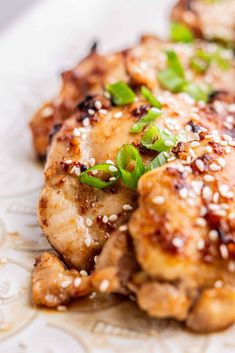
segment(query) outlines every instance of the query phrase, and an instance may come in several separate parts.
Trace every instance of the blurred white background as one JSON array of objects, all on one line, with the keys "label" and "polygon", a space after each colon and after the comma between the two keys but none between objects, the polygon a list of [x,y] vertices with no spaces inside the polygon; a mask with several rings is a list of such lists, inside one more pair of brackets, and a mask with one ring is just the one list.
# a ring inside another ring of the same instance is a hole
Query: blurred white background
[{"label": "blurred white background", "polygon": [[30,6],[40,0],[0,0],[0,30],[2,30],[13,20]]}]

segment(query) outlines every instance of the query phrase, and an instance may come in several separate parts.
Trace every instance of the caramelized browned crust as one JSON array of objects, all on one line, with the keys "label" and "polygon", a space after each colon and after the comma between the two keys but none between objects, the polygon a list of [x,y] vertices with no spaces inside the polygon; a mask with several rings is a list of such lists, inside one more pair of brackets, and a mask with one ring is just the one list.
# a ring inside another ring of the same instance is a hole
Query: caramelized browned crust
[{"label": "caramelized browned crust", "polygon": [[33,303],[38,306],[55,307],[68,304],[70,301],[80,297],[88,295],[91,291],[90,281],[88,277],[82,277],[80,273],[74,269],[70,270],[66,269],[63,263],[53,254],[47,252],[44,253],[36,259],[35,267],[32,276],[32,295]]}]

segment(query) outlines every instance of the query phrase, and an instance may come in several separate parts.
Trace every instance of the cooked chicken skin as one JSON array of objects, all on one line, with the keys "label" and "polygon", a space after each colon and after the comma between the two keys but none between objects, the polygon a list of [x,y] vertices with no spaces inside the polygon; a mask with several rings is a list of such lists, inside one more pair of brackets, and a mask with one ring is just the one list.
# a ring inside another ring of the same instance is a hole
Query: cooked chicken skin
[{"label": "cooked chicken skin", "polygon": [[[48,145],[53,136],[58,130],[64,121],[77,111],[78,103],[84,100],[87,95],[99,94],[103,94],[105,85],[109,83],[120,81],[128,82],[138,86],[143,85],[155,90],[158,95],[161,89],[156,78],[158,72],[166,67],[166,58],[165,51],[169,49],[174,50],[180,58],[185,69],[186,78],[195,82],[205,82],[211,84],[214,90],[225,90],[231,92],[235,92],[234,84],[235,76],[235,71],[233,59],[228,70],[222,70],[218,65],[212,64],[203,75],[195,73],[189,66],[190,60],[198,49],[202,49],[209,52],[216,50],[214,44],[198,41],[193,45],[169,43],[150,36],[144,36],[139,44],[132,48],[119,53],[103,56],[98,54],[94,51],[77,66],[74,70],[67,72],[62,75],[63,83],[62,89],[58,97],[52,101],[45,104],[36,114],[31,120],[30,125],[32,131],[34,146],[39,157],[45,157]],[[232,58],[233,52],[229,50],[225,52],[228,57]]]},{"label": "cooked chicken skin", "polygon": [[71,270],[67,270],[62,262],[53,254],[47,252],[39,256],[36,260],[35,266],[32,277],[32,295],[33,303],[38,306],[55,307],[67,304],[72,300],[89,294],[91,290],[90,281],[88,277],[82,277],[79,272],[73,269]]},{"label": "cooked chicken skin", "polygon": [[198,37],[203,38],[207,40],[217,40],[223,43],[230,44],[234,46],[235,36],[235,29],[234,25],[235,13],[235,4],[233,0],[206,1],[204,0],[179,0],[173,11],[172,15],[172,19],[184,23],[191,28]]}]

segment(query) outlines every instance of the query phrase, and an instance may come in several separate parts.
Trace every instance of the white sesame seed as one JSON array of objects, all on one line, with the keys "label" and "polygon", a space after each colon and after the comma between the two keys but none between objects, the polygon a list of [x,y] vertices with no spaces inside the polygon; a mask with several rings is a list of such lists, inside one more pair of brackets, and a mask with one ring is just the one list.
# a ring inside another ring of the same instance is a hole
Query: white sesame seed
[{"label": "white sesame seed", "polygon": [[206,151],[206,152],[211,153],[212,153],[213,150],[211,146],[207,146],[205,147]]},{"label": "white sesame seed", "polygon": [[197,141],[192,141],[191,143],[191,147],[194,148],[198,147],[199,145],[200,147],[200,143]]},{"label": "white sesame seed", "polygon": [[94,257],[94,262],[96,265],[98,257],[96,254]]},{"label": "white sesame seed", "polygon": [[152,200],[153,203],[158,204],[163,204],[165,201],[165,197],[160,195],[159,196],[155,196]]},{"label": "white sesame seed", "polygon": [[219,157],[217,161],[220,166],[223,167],[224,167],[226,163],[224,159],[225,158]]},{"label": "white sesame seed", "polygon": [[202,216],[202,217],[206,215],[207,213],[207,207],[206,206],[202,206],[200,210],[200,216]]},{"label": "white sesame seed", "polygon": [[208,134],[206,135],[205,136],[206,139],[211,139],[212,137],[212,135],[210,134]]},{"label": "white sesame seed", "polygon": [[205,243],[204,239],[200,239],[197,244],[197,249],[200,250],[204,249],[205,245]]},{"label": "white sesame seed", "polygon": [[189,153],[192,158],[195,158],[196,156],[196,155],[193,149],[191,148],[189,148]]},{"label": "white sesame seed", "polygon": [[207,223],[205,219],[201,217],[198,217],[195,222],[195,224],[201,227],[205,226]]},{"label": "white sesame seed", "polygon": [[182,239],[177,237],[175,237],[172,239],[172,243],[175,247],[179,248],[182,247],[184,243]]},{"label": "white sesame seed", "polygon": [[83,123],[82,121],[84,127],[88,127],[90,125],[90,121],[89,118],[87,118],[83,119]]},{"label": "white sesame seed", "polygon": [[220,251],[222,258],[226,259],[227,257],[228,259],[228,255],[229,255],[227,246],[225,244],[221,244],[220,247]]},{"label": "white sesame seed", "polygon": [[86,218],[86,221],[85,221],[88,227],[90,227],[93,223],[92,219],[90,218]]},{"label": "white sesame seed", "polygon": [[95,165],[96,162],[95,157],[94,159],[93,157],[89,159],[89,163],[91,167]]},{"label": "white sesame seed", "polygon": [[228,141],[232,141],[232,137],[231,136],[227,134],[223,134],[222,137],[223,135],[224,140]]},{"label": "white sesame seed", "polygon": [[80,129],[78,128],[74,128],[73,133],[73,135],[77,137],[81,135]]},{"label": "white sesame seed", "polygon": [[127,225],[123,225],[119,227],[119,231],[123,232],[127,230],[128,229]]},{"label": "white sesame seed", "polygon": [[219,199],[220,196],[218,192],[215,192],[213,195],[213,201],[214,203],[218,203]]},{"label": "white sesame seed", "polygon": [[50,106],[46,107],[41,111],[41,117],[44,118],[48,118],[52,116],[54,112],[54,108],[52,107],[48,107]]},{"label": "white sesame seed", "polygon": [[116,181],[118,179],[115,177],[111,177],[110,176],[109,181]]},{"label": "white sesame seed", "polygon": [[228,112],[231,113],[235,113],[235,104],[230,104],[228,107]]},{"label": "white sesame seed", "polygon": [[106,164],[109,164],[114,165],[114,162],[113,161],[108,159],[107,161],[106,159]]},{"label": "white sesame seed", "polygon": [[202,195],[204,199],[209,200],[210,200],[210,199],[212,195],[212,191],[210,187],[209,186],[205,186],[202,191]]},{"label": "white sesame seed", "polygon": [[209,231],[208,236],[211,241],[217,241],[219,236],[219,234],[217,230],[212,229],[212,230]]},{"label": "white sesame seed", "polygon": [[168,140],[164,141],[165,146],[170,146],[168,147],[173,146],[174,146],[174,143],[172,141]]},{"label": "white sesame seed", "polygon": [[228,154],[232,152],[232,150],[230,146],[226,146],[225,149],[225,153]]},{"label": "white sesame seed", "polygon": [[78,176],[81,174],[81,171],[80,167],[74,166],[73,166],[70,172],[72,175],[73,173]]},{"label": "white sesame seed", "polygon": [[95,101],[94,105],[97,110],[101,109],[102,107],[102,103],[98,100],[96,101]]},{"label": "white sesame seed", "polygon": [[228,142],[226,141],[222,141],[220,142],[221,146],[227,146],[228,144]]},{"label": "white sesame seed", "polygon": [[180,197],[184,199],[185,198],[188,196],[188,192],[187,188],[184,187],[180,189],[179,192]]},{"label": "white sesame seed", "polygon": [[63,288],[67,288],[71,283],[71,282],[70,278],[69,280],[66,280],[61,283],[61,287]]},{"label": "white sesame seed", "polygon": [[134,209],[133,208],[131,205],[127,204],[126,204],[122,206],[122,209],[126,211],[130,211]]},{"label": "white sesame seed", "polygon": [[96,175],[98,172],[99,171],[95,169],[91,171],[92,175]]},{"label": "white sesame seed", "polygon": [[88,109],[88,114],[90,115],[94,115],[95,113],[96,112],[92,109]]},{"label": "white sesame seed", "polygon": [[229,145],[233,147],[235,147],[235,141],[231,140],[233,141],[229,141]]},{"label": "white sesame seed", "polygon": [[108,111],[105,109],[101,109],[100,108],[99,113],[104,115],[107,114]]},{"label": "white sesame seed", "polygon": [[231,214],[230,212],[228,216],[229,220],[231,220],[235,219],[235,212],[231,212]]},{"label": "white sesame seed", "polygon": [[118,113],[117,111],[114,115],[114,118],[118,118],[117,119],[122,117],[123,114],[120,110]]},{"label": "white sesame seed", "polygon": [[103,224],[104,223],[108,223],[108,218],[105,214],[102,219]]},{"label": "white sesame seed", "polygon": [[82,271],[81,269],[80,274],[82,277],[87,277],[88,275],[87,271],[83,270]]},{"label": "white sesame seed", "polygon": [[99,290],[102,292],[106,292],[110,285],[110,284],[109,280],[105,279],[101,282],[101,283],[99,287]]},{"label": "white sesame seed", "polygon": [[214,282],[214,288],[219,288],[223,287],[223,283],[224,284],[222,280],[218,280]]},{"label": "white sesame seed", "polygon": [[118,218],[119,217],[115,214],[114,214],[110,216],[109,217],[109,221],[111,222],[115,222]]},{"label": "white sesame seed", "polygon": [[204,162],[200,159],[197,159],[195,162],[196,167],[202,172],[205,170],[205,166]]},{"label": "white sesame seed", "polygon": [[217,171],[221,170],[221,166],[218,165],[214,163],[212,163],[209,165],[209,169],[212,171]]},{"label": "white sesame seed", "polygon": [[231,194],[230,189],[229,191],[229,186],[225,184],[223,184],[219,186],[219,190],[220,194],[224,197],[226,197],[231,198],[227,196],[231,196],[232,194],[232,198],[233,197],[233,193]]},{"label": "white sesame seed", "polygon": [[92,243],[92,240],[90,238],[86,238],[84,242],[85,242],[86,247],[90,247]]},{"label": "white sesame seed", "polygon": [[62,312],[67,311],[67,307],[63,305],[59,305],[56,307],[57,311],[58,311]]},{"label": "white sesame seed", "polygon": [[113,172],[117,172],[117,170],[116,166],[112,165],[110,165],[108,169],[109,169],[109,171]]},{"label": "white sesame seed", "polygon": [[200,137],[198,133],[194,132],[193,134],[194,138],[196,141],[200,141]]},{"label": "white sesame seed", "polygon": [[228,270],[231,272],[235,272],[235,262],[233,261],[229,261],[228,266]]},{"label": "white sesame seed", "polygon": [[105,97],[109,99],[111,98],[111,94],[107,91],[105,91],[104,94]]},{"label": "white sesame seed", "polygon": [[209,174],[205,174],[203,178],[206,182],[213,182],[215,180],[214,176]]},{"label": "white sesame seed", "polygon": [[79,287],[82,282],[82,279],[80,277],[76,277],[74,280],[74,285],[75,287]]},{"label": "white sesame seed", "polygon": [[220,143],[221,142],[221,138],[218,136],[214,136],[212,137],[214,142],[216,143]]},{"label": "white sesame seed", "polygon": [[191,182],[194,192],[198,195],[200,194],[203,186],[203,182],[201,181],[192,181],[192,184]]}]

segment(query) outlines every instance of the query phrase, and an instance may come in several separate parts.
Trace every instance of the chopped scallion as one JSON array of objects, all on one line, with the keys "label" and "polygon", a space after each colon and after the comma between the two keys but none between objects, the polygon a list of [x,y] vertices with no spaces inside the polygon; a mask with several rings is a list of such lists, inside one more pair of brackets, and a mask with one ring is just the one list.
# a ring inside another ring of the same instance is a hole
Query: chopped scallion
[{"label": "chopped scallion", "polygon": [[171,25],[170,32],[172,41],[176,42],[180,42],[189,43],[193,41],[194,40],[194,36],[190,29],[185,25],[181,23],[176,22],[172,22]]},{"label": "chopped scallion", "polygon": [[117,164],[119,168],[121,173],[121,177],[125,185],[132,189],[136,189],[138,182],[139,178],[144,174],[145,170],[141,157],[137,149],[132,145],[128,144],[124,144],[120,149],[117,156]]},{"label": "chopped scallion", "polygon": [[124,82],[122,81],[120,81],[113,84],[110,84],[106,86],[107,91],[111,94],[112,100],[114,104],[120,106],[128,104],[133,103],[135,99],[135,94],[133,90]]},{"label": "chopped scallion", "polygon": [[161,109],[162,107],[162,105],[153,94],[149,89],[144,86],[142,86],[141,89],[141,93],[149,103],[151,106],[156,108]]},{"label": "chopped scallion", "polygon": [[160,128],[154,125],[153,125],[146,131],[142,138],[141,143],[146,148],[160,152],[168,151],[175,145],[176,141],[176,137],[166,132]]},{"label": "chopped scallion", "polygon": [[192,69],[198,73],[205,73],[209,67],[211,60],[211,58],[209,54],[203,50],[198,50],[192,58],[190,62],[190,65]]},{"label": "chopped scallion", "polygon": [[148,113],[144,115],[141,119],[134,124],[130,130],[131,133],[139,133],[148,125],[152,122],[163,113],[157,108],[151,108],[148,112]]},{"label": "chopped scallion", "polygon": [[163,165],[167,162],[167,157],[166,157],[164,152],[162,152],[158,154],[159,155],[155,157],[146,167],[145,171],[148,172]]},{"label": "chopped scallion", "polygon": [[92,186],[96,188],[101,189],[108,187],[112,185],[119,179],[120,175],[121,174],[119,169],[115,166],[111,164],[98,164],[88,169],[79,175],[79,180],[81,184],[84,184]]}]

